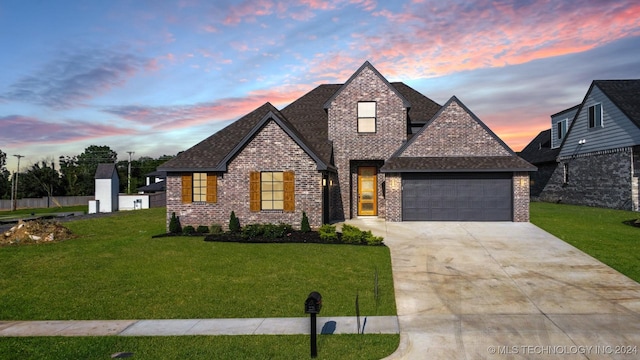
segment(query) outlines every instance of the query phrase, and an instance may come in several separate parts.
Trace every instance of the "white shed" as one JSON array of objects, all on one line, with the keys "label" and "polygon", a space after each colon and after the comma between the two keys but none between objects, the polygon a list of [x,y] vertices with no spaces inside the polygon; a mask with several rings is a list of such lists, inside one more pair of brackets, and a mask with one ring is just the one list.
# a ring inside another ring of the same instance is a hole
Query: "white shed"
[{"label": "white shed", "polygon": [[102,212],[110,212],[117,211],[119,206],[118,204],[119,190],[119,178],[115,164],[99,164],[95,176],[95,198],[97,205],[97,211]]}]

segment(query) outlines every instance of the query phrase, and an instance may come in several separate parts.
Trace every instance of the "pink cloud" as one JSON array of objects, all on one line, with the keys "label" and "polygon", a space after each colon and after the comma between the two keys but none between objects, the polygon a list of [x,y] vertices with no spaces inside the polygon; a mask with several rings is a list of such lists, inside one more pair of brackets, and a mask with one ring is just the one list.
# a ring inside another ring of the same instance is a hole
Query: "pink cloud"
[{"label": "pink cloud", "polygon": [[215,33],[219,32],[219,29],[216,27],[212,25],[209,24],[202,27],[202,28],[205,32],[210,33]]},{"label": "pink cloud", "polygon": [[223,21],[224,25],[236,25],[242,21],[253,22],[259,16],[271,15],[274,7],[274,2],[269,0],[245,0],[239,5],[230,7],[227,15]]},{"label": "pink cloud", "polygon": [[270,102],[276,107],[285,105],[295,100],[310,90],[308,86],[285,86],[266,90],[256,90],[249,93],[246,97],[221,99],[216,101],[191,105],[165,106],[152,107],[142,106],[124,106],[108,108],[103,111],[134,122],[150,126],[155,129],[169,130],[185,128],[212,122],[220,122],[238,118],[250,112],[266,102]]},{"label": "pink cloud", "polygon": [[90,123],[74,120],[67,120],[60,122],[49,122],[41,120],[37,118],[18,115],[11,115],[0,117],[0,142],[12,146],[25,146],[31,144],[60,144],[69,143],[82,140],[87,140],[111,136],[119,136],[131,134],[133,130],[113,126],[94,123]]},{"label": "pink cloud", "polygon": [[481,2],[466,6],[453,4],[434,4],[427,2],[414,2],[399,12],[383,9],[373,14],[388,20],[383,36],[366,34],[354,34],[351,46],[367,56],[388,75],[401,74],[405,77],[416,78],[439,76],[469,70],[527,63],[534,60],[586,51],[621,38],[640,34],[640,5],[633,2],[614,3],[604,8],[599,4],[577,6],[560,2],[548,4],[530,3],[518,7],[512,4]]}]

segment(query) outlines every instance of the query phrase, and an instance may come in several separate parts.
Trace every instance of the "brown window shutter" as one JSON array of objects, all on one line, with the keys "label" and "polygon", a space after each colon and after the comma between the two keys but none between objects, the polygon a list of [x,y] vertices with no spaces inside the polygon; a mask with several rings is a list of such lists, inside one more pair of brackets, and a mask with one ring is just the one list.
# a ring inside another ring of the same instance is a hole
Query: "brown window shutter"
[{"label": "brown window shutter", "polygon": [[250,172],[250,211],[255,212],[260,211],[261,207],[261,195],[260,176],[260,172]]},{"label": "brown window shutter", "polygon": [[283,210],[286,212],[291,212],[295,211],[295,181],[294,172],[290,171],[285,172],[283,177],[284,181],[284,199]]},{"label": "brown window shutter", "polygon": [[206,198],[206,202],[211,203],[216,203],[217,201],[217,175],[209,174],[207,174],[207,181]]},{"label": "brown window shutter", "polygon": [[182,194],[181,192],[182,199],[182,203],[191,203],[192,201],[192,185],[193,187],[192,179],[192,175],[190,174],[183,174],[182,177]]}]

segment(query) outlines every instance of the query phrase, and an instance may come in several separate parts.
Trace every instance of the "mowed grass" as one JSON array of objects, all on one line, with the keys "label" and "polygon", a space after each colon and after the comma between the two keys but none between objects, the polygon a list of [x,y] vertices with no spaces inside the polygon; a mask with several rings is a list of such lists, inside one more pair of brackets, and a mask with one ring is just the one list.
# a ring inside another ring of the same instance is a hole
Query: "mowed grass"
[{"label": "mowed grass", "polygon": [[[322,316],[355,316],[355,297],[358,293],[361,316],[395,315],[395,305],[389,252],[387,247],[305,244],[244,244],[204,242],[202,237],[150,237],[165,232],[165,208],[116,213],[106,217],[65,223],[79,238],[58,243],[0,248],[0,321],[18,320],[125,319],[270,317],[304,317],[304,301],[310,291],[320,291],[323,296]],[[133,353],[132,359],[300,359],[309,358],[309,335],[285,336],[268,335],[260,336],[102,337],[0,337],[0,359],[106,359],[119,352]],[[318,335],[318,359],[379,359],[393,353],[399,344],[399,335]],[[378,299],[374,298],[375,272],[378,276]]]},{"label": "mowed grass", "polygon": [[[290,336],[273,336],[195,336],[173,337],[46,337],[26,338],[0,338],[0,358],[5,359],[108,359],[113,355],[119,353],[131,353],[131,359],[304,359],[310,358],[309,336],[302,335]],[[400,335],[356,335],[319,335],[317,342],[318,359],[379,359],[391,354],[397,347]]]},{"label": "mowed grass", "polygon": [[636,212],[569,205],[538,202],[531,202],[531,222],[536,225],[615,269],[636,281],[640,282],[640,228],[624,224],[625,221],[640,218],[640,213]]},{"label": "mowed grass", "polygon": [[[115,213],[105,217],[64,223],[79,237],[59,243],[0,247],[0,320],[134,319],[290,317],[305,316],[303,304],[310,291],[319,291],[323,296],[322,316],[355,316],[355,298],[358,293],[361,316],[396,315],[390,259],[388,248],[341,245],[301,244],[247,244],[204,242],[202,237],[151,237],[165,232],[165,208]],[[376,270],[378,274],[378,299],[374,295]]]}]

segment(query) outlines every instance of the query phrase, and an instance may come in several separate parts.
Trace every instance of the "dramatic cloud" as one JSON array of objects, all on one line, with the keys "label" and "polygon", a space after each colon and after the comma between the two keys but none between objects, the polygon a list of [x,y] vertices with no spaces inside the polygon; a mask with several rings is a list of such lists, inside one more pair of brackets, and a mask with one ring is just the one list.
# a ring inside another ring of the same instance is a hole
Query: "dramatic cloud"
[{"label": "dramatic cloud", "polygon": [[101,50],[94,50],[71,54],[67,54],[58,59],[51,62],[34,74],[25,77],[10,85],[8,91],[0,95],[2,99],[36,104],[56,109],[65,109],[80,105],[87,101],[116,87],[122,86],[131,77],[148,66],[152,68],[158,65],[153,61],[133,55]]},{"label": "dramatic cloud", "polygon": [[363,53],[371,54],[376,63],[385,68],[390,76],[402,74],[414,78],[439,76],[469,70],[520,64],[539,59],[586,51],[624,37],[640,35],[640,3],[628,1],[603,4],[596,2],[579,3],[556,1],[489,2],[481,1],[472,3],[462,2],[423,1],[409,4],[400,12],[383,9],[373,14],[386,18],[389,24],[383,33],[354,33],[352,45]]},{"label": "dramatic cloud", "polygon": [[211,102],[190,105],[168,106],[117,106],[105,109],[104,112],[141,124],[147,125],[155,129],[170,130],[181,129],[213,122],[222,122],[241,117],[267,102],[271,103],[277,107],[287,104],[298,98],[311,89],[307,87],[290,87],[278,89],[253,91],[248,96],[240,98],[226,98]]},{"label": "dramatic cloud", "polygon": [[133,130],[106,125],[70,120],[55,123],[40,120],[36,118],[17,115],[0,116],[0,143],[11,146],[21,146],[31,144],[61,144],[65,143],[110,136],[121,136],[133,133]]}]

